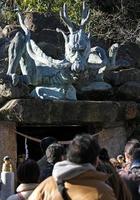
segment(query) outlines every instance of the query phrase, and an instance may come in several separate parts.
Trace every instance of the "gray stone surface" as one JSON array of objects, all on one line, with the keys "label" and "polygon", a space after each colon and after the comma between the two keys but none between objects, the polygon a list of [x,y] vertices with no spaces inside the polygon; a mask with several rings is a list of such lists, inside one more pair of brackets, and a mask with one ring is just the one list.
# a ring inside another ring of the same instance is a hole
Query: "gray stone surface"
[{"label": "gray stone surface", "polygon": [[90,84],[89,84],[86,86],[81,87],[81,90],[79,91],[84,92],[91,92],[94,91],[92,92],[97,91],[110,91],[108,90],[112,89],[111,85],[107,83],[103,82],[94,82]]},{"label": "gray stone surface", "polygon": [[135,67],[140,68],[140,55],[139,57],[140,53],[140,43],[138,37],[136,40],[136,43],[131,43],[131,42],[125,45],[124,46],[124,51],[128,54],[130,58],[133,62],[134,66],[137,66]]},{"label": "gray stone surface", "polygon": [[27,85],[23,84],[19,86],[14,87],[10,84],[12,83],[7,83],[9,82],[1,84],[0,85],[0,104],[2,104],[11,99],[20,98],[26,98],[28,97],[29,99],[29,87]]},{"label": "gray stone surface", "polygon": [[130,82],[127,82],[118,88],[118,90],[117,95],[119,96],[123,96],[123,99],[128,100],[135,100],[133,101],[138,100],[140,100],[140,81],[138,82],[132,81],[128,81]]},{"label": "gray stone surface", "polygon": [[0,123],[0,136],[1,140],[0,147],[0,158],[1,156],[0,163],[0,172],[2,168],[2,158],[7,155],[11,158],[14,172],[15,172],[17,159],[17,154],[16,133],[16,124],[14,122],[4,121],[1,120]]},{"label": "gray stone surface", "polygon": [[127,131],[124,126],[120,126],[118,127],[111,128],[105,129],[103,129],[100,133],[98,137],[99,144],[103,147],[107,149],[110,157],[114,157],[118,156],[118,155],[123,153],[125,144],[126,144],[127,139],[128,135],[127,137]]},{"label": "gray stone surface", "polygon": [[6,200],[7,198],[15,193],[15,174],[12,172],[1,172],[1,178],[2,182],[1,189],[0,199],[2,200]]},{"label": "gray stone surface", "polygon": [[[130,102],[126,102],[96,101],[44,101],[37,99],[38,100],[32,99],[14,99],[16,100],[11,100],[3,106],[0,110],[0,119],[16,122],[22,124],[26,124],[37,125],[35,124],[46,125],[52,124],[55,125],[63,125],[67,124],[68,125],[88,123],[100,122],[101,123],[112,123],[116,121],[124,120],[126,119],[127,111],[126,109]],[[137,113],[135,112],[132,117],[135,118]]]},{"label": "gray stone surface", "polygon": [[114,86],[119,86],[129,81],[140,81],[140,69],[132,68],[128,69],[122,69],[118,71],[110,71],[106,72],[104,77],[106,81],[110,83]]}]

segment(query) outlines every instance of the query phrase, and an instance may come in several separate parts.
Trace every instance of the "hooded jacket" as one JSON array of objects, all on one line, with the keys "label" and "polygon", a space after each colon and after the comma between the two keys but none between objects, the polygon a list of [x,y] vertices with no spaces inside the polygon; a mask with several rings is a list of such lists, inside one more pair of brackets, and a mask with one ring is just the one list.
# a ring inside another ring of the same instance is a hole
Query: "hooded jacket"
[{"label": "hooded jacket", "polygon": [[75,200],[116,200],[112,188],[108,186],[105,182],[108,177],[107,175],[101,172],[96,171],[96,170],[92,165],[88,163],[80,165],[78,165],[68,161],[63,161],[55,164],[54,167],[53,172],[53,176],[50,177],[45,180],[35,189],[31,195],[28,200],[63,200],[63,198],[60,193],[58,189],[58,183],[64,182],[65,189],[68,196],[68,199]]},{"label": "hooded jacket", "polygon": [[16,190],[17,194],[12,194],[14,195],[9,196],[7,200],[19,200],[19,198],[18,193],[22,193],[21,194],[25,200],[28,199],[28,198],[36,187],[37,187],[38,184],[34,183],[30,183],[24,184],[23,183],[19,185]]}]

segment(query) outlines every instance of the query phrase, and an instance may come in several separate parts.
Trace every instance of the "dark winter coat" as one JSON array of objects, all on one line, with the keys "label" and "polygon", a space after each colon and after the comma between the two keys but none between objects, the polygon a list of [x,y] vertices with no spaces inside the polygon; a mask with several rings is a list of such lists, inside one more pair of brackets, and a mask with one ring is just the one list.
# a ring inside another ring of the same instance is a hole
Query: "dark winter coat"
[{"label": "dark winter coat", "polygon": [[119,173],[122,178],[123,178],[127,185],[132,195],[133,200],[140,200],[140,162],[139,164],[135,162],[129,167],[131,168],[127,171],[123,170],[119,172],[121,173]]},{"label": "dark winter coat", "polygon": [[40,175],[39,182],[41,182],[47,178],[52,175],[53,165],[54,164],[49,163],[47,160],[47,158],[45,154],[37,163],[39,167],[40,171]]}]

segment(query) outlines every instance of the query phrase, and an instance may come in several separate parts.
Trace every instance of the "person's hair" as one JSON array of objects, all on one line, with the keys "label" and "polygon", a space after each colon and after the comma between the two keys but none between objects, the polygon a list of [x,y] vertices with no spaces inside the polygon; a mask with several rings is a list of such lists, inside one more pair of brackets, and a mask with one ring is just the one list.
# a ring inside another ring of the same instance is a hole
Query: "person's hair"
[{"label": "person's hair", "polygon": [[133,153],[132,156],[132,161],[139,160],[140,162],[140,148],[136,148]]},{"label": "person's hair", "polygon": [[109,162],[109,158],[110,160],[108,152],[106,148],[102,148],[100,151],[99,155],[99,159],[102,161],[107,162]]},{"label": "person's hair", "polygon": [[49,137],[51,136],[47,137],[46,137],[41,140],[40,145],[41,149],[43,153],[44,155],[46,151],[46,150],[48,147],[50,145],[54,143],[57,143],[57,139],[53,137]]},{"label": "person's hair", "polygon": [[97,156],[99,155],[100,148],[98,144],[91,135],[87,134],[83,134],[81,135],[77,135],[71,142],[68,148],[67,154],[67,158],[68,160],[77,164],[89,163],[94,164],[96,163]]},{"label": "person's hair", "polygon": [[134,139],[130,140],[126,143],[124,151],[125,153],[131,156],[133,155],[134,151],[136,148],[140,148],[140,143],[137,139]]},{"label": "person's hair", "polygon": [[99,163],[96,169],[99,171],[103,172],[109,175],[108,179],[107,179],[106,183],[111,186],[115,194],[116,198],[116,199],[123,200],[132,200],[131,194],[128,189],[125,183],[121,178],[113,165],[108,162],[103,162],[105,163]]},{"label": "person's hair", "polygon": [[39,167],[36,161],[29,159],[26,160],[18,166],[17,173],[17,177],[19,182],[22,183],[37,183],[39,178],[40,172]]},{"label": "person's hair", "polygon": [[56,143],[52,143],[54,144],[49,145],[46,151],[46,155],[47,159],[48,162],[54,164],[57,162],[62,160],[62,156],[64,155],[64,146],[62,144]]}]

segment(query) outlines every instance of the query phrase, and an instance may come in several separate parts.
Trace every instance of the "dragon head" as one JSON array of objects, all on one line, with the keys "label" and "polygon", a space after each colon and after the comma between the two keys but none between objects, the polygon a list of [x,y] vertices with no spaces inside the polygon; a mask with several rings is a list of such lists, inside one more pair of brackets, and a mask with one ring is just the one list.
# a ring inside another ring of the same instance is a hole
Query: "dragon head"
[{"label": "dragon head", "polygon": [[62,33],[64,37],[65,41],[65,57],[71,64],[71,70],[74,71],[84,71],[86,67],[87,62],[90,52],[91,47],[90,42],[90,34],[86,34],[84,31],[84,28],[89,18],[89,11],[88,6],[87,8],[84,1],[83,3],[83,7],[81,23],[75,31],[75,29],[74,25],[69,18],[67,12],[67,7],[65,3],[63,7],[64,8],[60,11],[60,15],[64,22],[67,26],[69,30],[69,35],[66,35],[62,30],[58,29],[57,30],[57,31]]}]

